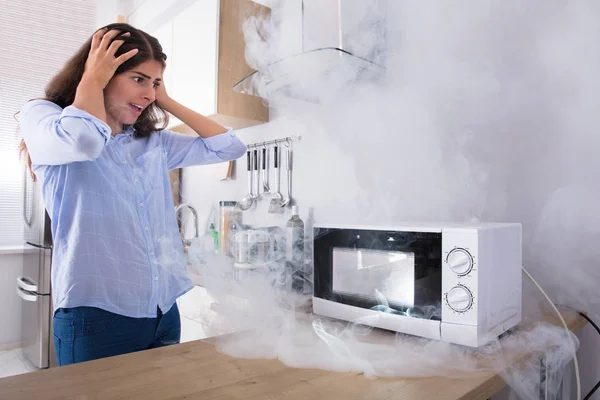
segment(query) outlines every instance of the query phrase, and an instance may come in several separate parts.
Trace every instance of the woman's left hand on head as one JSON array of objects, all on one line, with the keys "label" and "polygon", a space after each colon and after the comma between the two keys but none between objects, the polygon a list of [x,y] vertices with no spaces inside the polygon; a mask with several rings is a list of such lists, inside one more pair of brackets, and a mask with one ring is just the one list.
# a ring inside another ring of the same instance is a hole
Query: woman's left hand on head
[{"label": "woman's left hand on head", "polygon": [[170,100],[170,98],[167,93],[164,81],[164,77],[163,79],[160,83],[156,88],[155,95],[155,101],[159,107],[164,108],[168,105],[167,104]]}]

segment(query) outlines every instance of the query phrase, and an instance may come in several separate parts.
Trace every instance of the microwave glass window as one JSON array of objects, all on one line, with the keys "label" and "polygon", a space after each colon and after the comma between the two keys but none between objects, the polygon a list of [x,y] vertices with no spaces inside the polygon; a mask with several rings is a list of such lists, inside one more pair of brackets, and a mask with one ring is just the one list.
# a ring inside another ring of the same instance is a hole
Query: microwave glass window
[{"label": "microwave glass window", "polygon": [[395,252],[360,249],[333,248],[333,291],[338,293],[363,297],[371,300],[382,306],[397,305],[408,307],[414,306],[414,282],[415,278],[414,253],[404,252]]},{"label": "microwave glass window", "polygon": [[364,229],[314,228],[314,296],[320,298],[357,307],[419,318],[441,320],[442,236],[440,232],[389,231]]}]

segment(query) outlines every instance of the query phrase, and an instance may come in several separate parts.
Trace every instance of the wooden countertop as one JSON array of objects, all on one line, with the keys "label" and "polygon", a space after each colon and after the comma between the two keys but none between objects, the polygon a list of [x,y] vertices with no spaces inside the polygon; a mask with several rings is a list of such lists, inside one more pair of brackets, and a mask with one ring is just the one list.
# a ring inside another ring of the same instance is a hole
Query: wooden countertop
[{"label": "wooden countertop", "polygon": [[[501,390],[506,384],[499,375],[492,373],[475,378],[457,379],[435,377],[423,378],[402,378],[370,379],[358,374],[340,373],[310,369],[297,369],[286,366],[277,360],[237,359],[218,353],[211,343],[215,339],[207,339],[156,349],[56,368],[0,379],[0,399],[116,399],[272,399],[331,399],[335,400],[402,399],[416,400],[455,399],[463,400],[486,399]],[[566,311],[563,315],[572,331],[578,331],[587,321],[573,311]]]}]

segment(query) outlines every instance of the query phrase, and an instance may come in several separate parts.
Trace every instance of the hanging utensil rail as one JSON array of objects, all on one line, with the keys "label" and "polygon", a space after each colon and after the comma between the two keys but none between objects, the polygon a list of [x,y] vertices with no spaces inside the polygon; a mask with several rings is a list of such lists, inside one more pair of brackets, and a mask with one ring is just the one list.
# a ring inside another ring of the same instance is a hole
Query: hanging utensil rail
[{"label": "hanging utensil rail", "polygon": [[284,138],[276,139],[262,142],[258,142],[247,145],[247,149],[259,148],[267,146],[274,144],[284,143],[285,142],[288,146],[292,144],[290,143],[295,140],[300,140],[302,136],[290,136]]}]

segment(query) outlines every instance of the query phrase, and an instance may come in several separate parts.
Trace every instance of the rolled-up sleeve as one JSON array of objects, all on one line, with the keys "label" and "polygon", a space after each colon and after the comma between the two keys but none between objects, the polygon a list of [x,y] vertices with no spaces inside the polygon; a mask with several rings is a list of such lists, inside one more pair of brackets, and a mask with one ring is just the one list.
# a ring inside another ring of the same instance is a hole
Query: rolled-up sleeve
[{"label": "rolled-up sleeve", "polygon": [[246,145],[235,135],[235,131],[231,128],[225,133],[207,138],[203,138],[195,135],[188,135],[174,132],[167,130],[160,132],[162,142],[167,155],[168,170],[190,166],[212,164],[222,162],[226,162],[240,158],[246,151]]},{"label": "rolled-up sleeve", "polygon": [[52,102],[41,100],[28,101],[22,109],[19,120],[20,131],[28,149],[33,164],[40,165],[61,165],[76,162],[93,160],[99,157],[104,147],[111,137],[111,128],[104,122],[85,111],[79,109],[74,106],[69,106],[63,109]]}]

